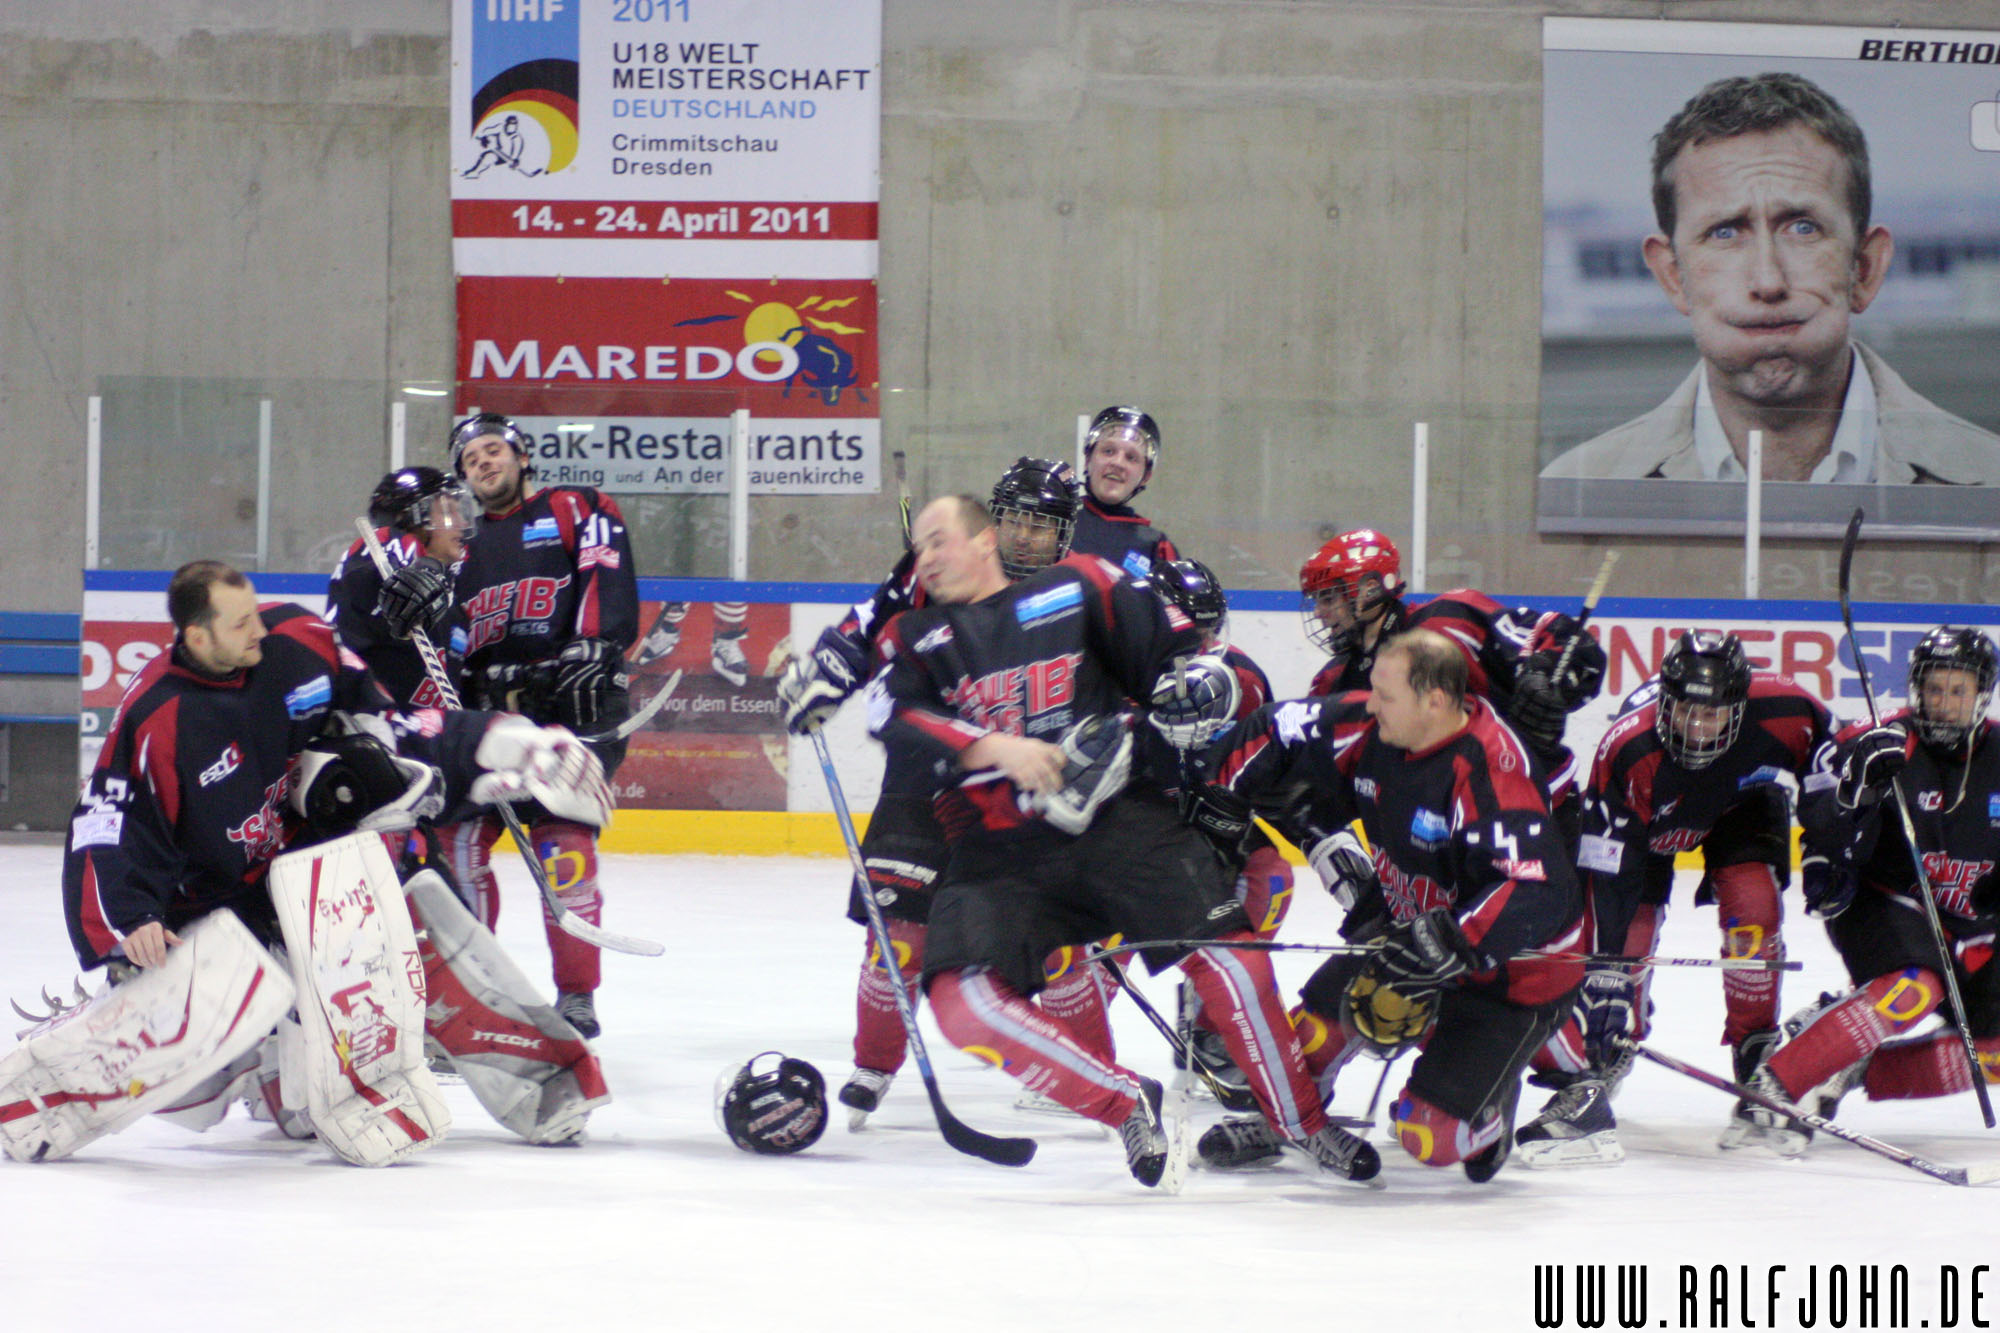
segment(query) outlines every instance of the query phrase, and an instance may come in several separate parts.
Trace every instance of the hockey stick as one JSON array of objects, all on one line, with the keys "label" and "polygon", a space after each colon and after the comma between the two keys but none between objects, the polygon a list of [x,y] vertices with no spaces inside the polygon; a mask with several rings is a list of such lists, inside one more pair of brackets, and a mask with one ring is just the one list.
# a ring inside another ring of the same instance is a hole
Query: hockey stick
[{"label": "hockey stick", "polygon": [[1570,663],[1579,644],[1584,637],[1584,630],[1607,586],[1621,553],[1616,547],[1606,551],[1597,575],[1586,595],[1579,614],[1576,618],[1574,631],[1566,643],[1549,677],[1552,682],[1561,680]]},{"label": "hockey stick", "polygon": [[1822,1132],[1954,1186],[1976,1186],[2000,1181],[2000,1162],[1967,1167],[1947,1167],[1840,1125],[1831,1120],[1758,1091],[1723,1078],[1642,1044],[1628,1035],[1620,1034],[1616,1040],[1650,1061],[1747,1102],[1799,1121],[1817,1132]]},{"label": "hockey stick", "polygon": [[1254,1097],[1247,1089],[1234,1088],[1223,1082],[1201,1054],[1173,1028],[1143,994],[1134,988],[1118,962],[1107,951],[1091,954],[1091,961],[1101,963],[1126,994],[1173,1049],[1177,1064],[1190,1068],[1211,1092],[1222,1107],[1233,1112],[1247,1112],[1259,1109]]},{"label": "hockey stick", "polygon": [[901,449],[893,452],[892,459],[899,495],[900,524],[903,540],[907,549],[913,547],[913,529],[912,500],[907,482],[905,453]]},{"label": "hockey stick", "polygon": [[[1672,957],[1655,955],[1635,956],[1593,953],[1524,951],[1508,961],[1548,960],[1581,962],[1588,965],[1646,967],[1674,966],[1711,968],[1735,971],[1780,971],[1795,972],[1803,970],[1803,962],[1739,958]],[[1188,951],[1200,948],[1213,947],[1263,952],[1298,952],[1366,956],[1378,951],[1374,944],[1319,944],[1257,940],[1222,942],[1211,939],[1165,939],[1122,943],[1110,949],[1097,949],[1088,956],[1094,960],[1148,949],[1176,949]]]},{"label": "hockey stick", "polygon": [[[560,901],[526,831],[510,805],[503,801],[494,806],[527,865],[552,919],[562,931],[599,948],[641,956],[661,956],[666,950],[660,943],[607,931],[576,914]],[[410,633],[429,678],[448,708],[456,710],[463,706],[429,634],[419,625]],[[354,522],[380,576],[386,581],[392,573],[388,557],[368,519],[357,517]]]},{"label": "hockey stick", "polygon": [[1038,1145],[1033,1139],[998,1137],[975,1130],[957,1118],[946,1106],[917,1023],[914,1006],[903,983],[893,942],[880,908],[868,886],[866,867],[840,782],[821,729],[816,723],[808,729],[848,852],[858,894],[864,906],[871,931],[884,966],[909,1045],[931,1103],[941,1133],[949,1147],[998,1165],[1025,1166],[1034,1156]]},{"label": "hockey stick", "polygon": [[684,672],[677,668],[651,697],[643,708],[615,728],[603,732],[580,736],[577,738],[589,744],[609,744],[628,738],[659,712],[677,688]]},{"label": "hockey stick", "polygon": [[[1892,775],[1890,784],[1932,939],[1940,957],[1942,976],[1954,1020],[1971,1073],[1971,1084],[1986,1128],[1996,1128],[1995,1112],[1986,1086],[1986,1077],[1968,1021],[1957,978],[1953,953],[1946,939],[1930,880],[1923,864],[1917,833],[1900,780]],[[1851,566],[1865,512],[1858,507],[1851,517],[1844,536],[1838,572],[1838,592],[1843,623],[1873,727],[1882,726],[1865,661],[1856,638],[1849,599]]]}]

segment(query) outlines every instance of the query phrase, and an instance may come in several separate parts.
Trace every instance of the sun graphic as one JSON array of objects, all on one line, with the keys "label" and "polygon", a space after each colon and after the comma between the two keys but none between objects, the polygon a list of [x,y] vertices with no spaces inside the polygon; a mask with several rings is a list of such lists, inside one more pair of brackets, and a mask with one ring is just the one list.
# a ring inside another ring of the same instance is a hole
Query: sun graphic
[{"label": "sun graphic", "polygon": [[[755,306],[744,319],[743,333],[746,344],[768,342],[796,346],[811,330],[832,335],[854,336],[863,333],[864,329],[820,316],[855,303],[860,297],[829,299],[816,295],[807,297],[796,306],[780,301],[758,301],[749,295],[729,289],[726,293],[731,299]],[[755,354],[756,361],[763,369],[775,369],[783,360],[775,351],[763,350]]]}]

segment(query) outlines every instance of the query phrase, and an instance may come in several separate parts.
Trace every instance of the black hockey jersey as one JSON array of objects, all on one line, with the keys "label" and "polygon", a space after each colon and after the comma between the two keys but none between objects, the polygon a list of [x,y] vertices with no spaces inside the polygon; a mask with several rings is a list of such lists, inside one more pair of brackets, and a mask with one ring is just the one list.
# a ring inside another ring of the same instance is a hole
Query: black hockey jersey
[{"label": "black hockey jersey", "polygon": [[1179,559],[1179,552],[1166,535],[1128,505],[1106,506],[1087,496],[1077,516],[1070,550],[1071,554],[1092,555],[1106,560],[1138,578],[1148,577],[1155,562]]},{"label": "black hockey jersey", "polygon": [[1215,782],[1279,818],[1297,806],[1301,789],[1346,805],[1361,819],[1379,880],[1375,894],[1355,904],[1349,923],[1384,916],[1401,923],[1439,906],[1449,908],[1488,966],[1468,983],[1493,990],[1516,1004],[1540,1004],[1558,999],[1581,983],[1584,969],[1579,961],[1516,958],[1523,950],[1576,950],[1584,947],[1585,915],[1581,891],[1550,814],[1540,762],[1485,699],[1468,698],[1468,725],[1428,750],[1411,752],[1384,743],[1366,709],[1366,694],[1271,704],[1237,726],[1221,743]]},{"label": "black hockey jersey", "polygon": [[[444,706],[444,700],[429,678],[414,642],[391,635],[376,610],[383,582],[364,543],[357,539],[347,550],[330,581],[324,617],[333,625],[342,645],[359,656],[398,705],[430,709]],[[454,683],[458,679],[467,640],[463,610],[456,605],[443,641],[433,641]],[[393,567],[407,566],[424,553],[416,536],[383,528],[376,531]]]},{"label": "black hockey jersey", "polygon": [[623,518],[613,499],[590,488],[556,487],[538,491],[504,516],[483,515],[456,576],[457,599],[467,619],[466,672],[475,677],[489,665],[523,664],[553,659],[567,643],[580,638],[600,638],[627,652],[639,634],[636,570]]},{"label": "black hockey jersey", "polygon": [[[331,712],[388,713],[392,702],[356,656],[338,647],[331,626],[300,606],[280,603],[261,611],[267,631],[259,664],[217,680],[196,671],[178,648],[151,661],[129,686],[70,824],[63,876],[65,908],[73,944],[84,968],[99,966],[132,930],[157,920],[172,930],[217,907],[231,906],[255,929],[267,929],[273,915],[261,884],[269,862],[298,832],[299,822],[288,804],[292,761],[329,723]],[[460,802],[477,771],[473,756],[490,714],[425,711],[390,715],[403,749],[443,768],[450,804]]]},{"label": "black hockey jersey", "polygon": [[[1174,658],[1200,652],[1200,634],[1180,610],[1167,604],[1149,587],[1097,557],[1072,556],[976,603],[926,606],[901,615],[885,630],[881,649],[889,664],[870,686],[870,729],[892,749],[905,746],[926,758],[949,761],[984,736],[995,731],[1052,741],[1084,718],[1120,712],[1134,700],[1149,699],[1153,683]],[[975,826],[995,831],[1024,827],[1033,820],[1012,783],[989,771],[965,774],[938,796],[939,819],[953,837]]]}]

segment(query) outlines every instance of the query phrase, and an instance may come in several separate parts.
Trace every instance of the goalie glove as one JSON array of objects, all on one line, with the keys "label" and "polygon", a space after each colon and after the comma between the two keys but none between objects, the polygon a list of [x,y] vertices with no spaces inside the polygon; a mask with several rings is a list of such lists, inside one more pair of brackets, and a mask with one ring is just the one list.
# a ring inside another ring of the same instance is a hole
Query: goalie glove
[{"label": "goalie glove", "polygon": [[447,628],[452,608],[452,589],[449,570],[441,561],[429,556],[421,556],[409,564],[393,569],[383,581],[377,603],[377,611],[390,633],[398,639],[409,639],[414,630],[421,628],[433,641],[441,638]]},{"label": "goalie glove", "polygon": [[609,824],[614,801],[599,759],[573,734],[562,727],[539,727],[523,718],[505,715],[489,725],[475,753],[475,761],[485,772],[473,781],[469,794],[473,802],[488,805],[534,801],[551,815],[602,829]]},{"label": "goalie glove", "polygon": [[787,730],[796,735],[805,735],[829,721],[845,699],[853,693],[858,683],[856,671],[846,657],[823,640],[808,658],[789,660],[775,687]]},{"label": "goalie glove", "polygon": [[1438,988],[1393,979],[1384,974],[1377,958],[1366,962],[1341,994],[1341,1024],[1367,1042],[1373,1054],[1389,1060],[1424,1039],[1437,1017]]},{"label": "goalie glove", "polygon": [[556,720],[572,729],[591,730],[605,724],[620,722],[626,712],[628,679],[623,667],[623,656],[617,646],[603,639],[585,638],[567,643],[554,660],[552,686]]},{"label": "goalie glove", "polygon": [[1129,714],[1112,714],[1084,719],[1065,732],[1059,743],[1064,754],[1063,787],[1053,792],[1028,796],[1030,808],[1059,830],[1074,835],[1083,833],[1099,808],[1123,789],[1129,780],[1133,745]]},{"label": "goalie glove", "polygon": [[1853,740],[1840,760],[1836,788],[1836,799],[1842,808],[1852,810],[1877,803],[1908,762],[1909,734],[1896,724],[1871,728]]},{"label": "goalie glove", "polygon": [[1219,654],[1205,654],[1176,662],[1174,666],[1162,674],[1151,692],[1148,720],[1177,750],[1199,749],[1232,724],[1241,700],[1241,687],[1234,671]]},{"label": "goalie glove", "polygon": [[1822,855],[1807,853],[1801,857],[1801,885],[1808,914],[1823,920],[1831,920],[1841,915],[1853,902],[1857,885],[1856,877],[1849,868],[1835,865]]},{"label": "goalie glove", "polygon": [[300,752],[295,762],[289,799],[294,811],[304,818],[312,841],[322,841],[352,832],[395,832],[410,829],[420,820],[436,818],[444,809],[442,774],[427,763],[401,756],[374,736],[358,730],[350,734],[321,735]]},{"label": "goalie glove", "polygon": [[1366,891],[1376,884],[1377,877],[1371,858],[1352,832],[1341,830],[1318,840],[1307,853],[1308,862],[1338,904],[1344,909],[1352,909]]},{"label": "goalie glove", "polygon": [[1374,962],[1388,981],[1413,987],[1438,987],[1473,970],[1481,962],[1448,908],[1439,907],[1393,926],[1382,935]]}]

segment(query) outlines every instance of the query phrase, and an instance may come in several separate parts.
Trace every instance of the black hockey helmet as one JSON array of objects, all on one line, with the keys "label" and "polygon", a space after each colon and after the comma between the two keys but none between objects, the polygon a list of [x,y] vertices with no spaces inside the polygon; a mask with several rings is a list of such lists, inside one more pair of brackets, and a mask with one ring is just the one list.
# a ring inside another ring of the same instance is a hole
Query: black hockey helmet
[{"label": "black hockey helmet", "polygon": [[1226,631],[1227,605],[1226,595],[1214,573],[1203,563],[1190,559],[1176,559],[1155,565],[1149,579],[1164,598],[1177,607],[1200,629],[1214,638],[1220,639]]},{"label": "black hockey helmet", "polygon": [[1023,456],[1010,466],[994,486],[989,507],[999,530],[998,553],[1006,575],[1017,580],[1062,559],[1070,549],[1076,517],[1083,503],[1083,487],[1067,462]]},{"label": "black hockey helmet", "polygon": [[512,419],[495,412],[483,412],[464,418],[453,427],[447,442],[448,454],[454,475],[463,480],[465,473],[462,458],[464,451],[476,440],[489,436],[497,436],[511,445],[523,463],[523,477],[533,477],[533,449],[531,441]]},{"label": "black hockey helmet", "polygon": [[[1953,748],[1963,743],[1988,712],[2000,672],[2000,655],[1990,637],[1974,628],[1941,626],[1928,632],[1911,650],[1908,678],[1909,700],[1918,736],[1929,745]],[[1962,690],[1945,691],[1943,681],[1927,701],[1924,690],[1931,676],[1939,671],[1961,671],[1971,675],[1972,697],[1965,700]]]},{"label": "black hockey helmet", "polygon": [[[811,1063],[767,1050],[723,1072],[717,1080],[716,1116],[719,1124],[736,1147],[757,1154],[782,1155],[800,1152],[820,1139],[829,1117],[823,1076]],[[758,1064],[769,1061],[761,1071]]]},{"label": "black hockey helmet", "polygon": [[384,475],[370,496],[368,516],[372,525],[410,534],[431,528],[444,517],[438,506],[439,497],[445,497],[451,505],[456,524],[469,536],[478,509],[468,501],[463,485],[458,480],[428,466],[413,466],[395,470]]},{"label": "black hockey helmet", "polygon": [[1656,729],[1669,755],[1685,769],[1704,768],[1730,748],[1740,731],[1752,675],[1741,643],[1734,634],[1711,630],[1685,630],[1667,650],[1660,667]]},{"label": "black hockey helmet", "polygon": [[1134,406],[1112,406],[1103,409],[1092,419],[1086,431],[1083,452],[1086,460],[1100,439],[1117,431],[1128,431],[1136,435],[1145,450],[1147,479],[1149,479],[1160,449],[1161,437],[1157,424],[1148,413]]}]

